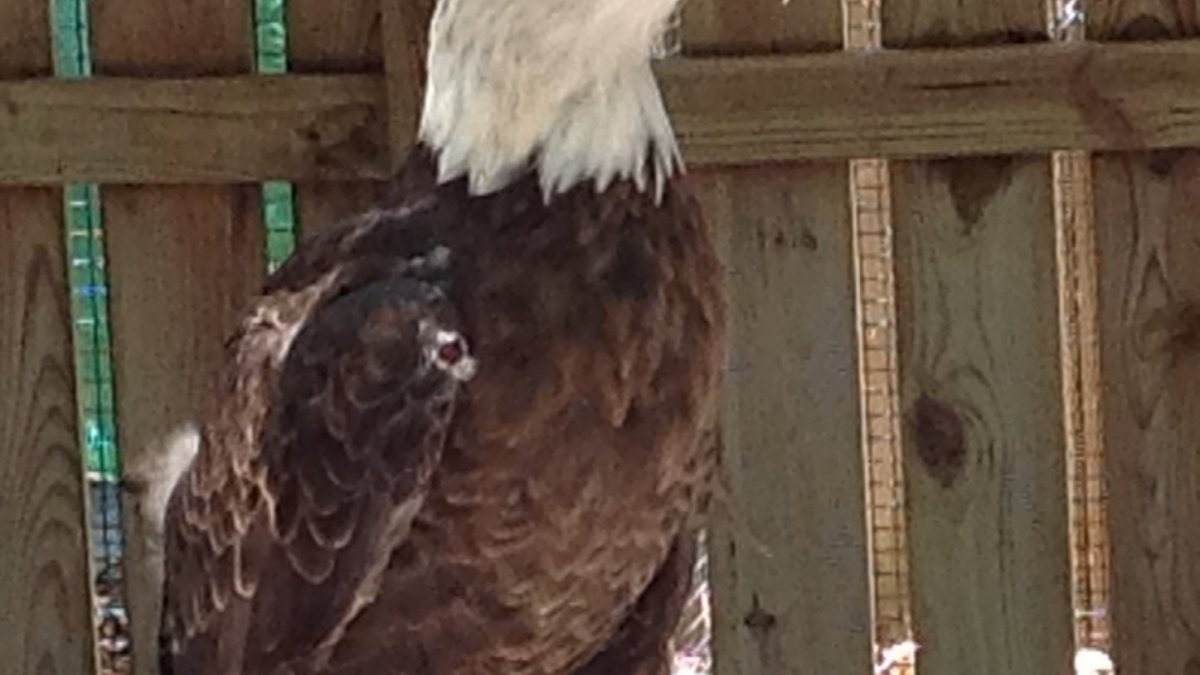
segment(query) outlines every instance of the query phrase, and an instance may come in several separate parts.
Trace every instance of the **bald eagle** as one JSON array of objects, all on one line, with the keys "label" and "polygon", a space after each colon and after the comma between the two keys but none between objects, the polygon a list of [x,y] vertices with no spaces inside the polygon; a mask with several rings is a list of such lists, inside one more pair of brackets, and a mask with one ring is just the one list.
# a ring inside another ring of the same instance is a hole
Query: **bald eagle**
[{"label": "bald eagle", "polygon": [[725,335],[718,264],[696,206],[684,182],[676,141],[651,70],[651,54],[678,0],[439,0],[431,26],[426,91],[418,143],[396,178],[397,198],[304,242],[268,280],[228,342],[219,385],[196,430],[196,455],[177,478],[165,507],[161,666],[168,675],[659,675],[669,672],[668,642],[688,590],[697,528],[716,463],[716,422]]}]

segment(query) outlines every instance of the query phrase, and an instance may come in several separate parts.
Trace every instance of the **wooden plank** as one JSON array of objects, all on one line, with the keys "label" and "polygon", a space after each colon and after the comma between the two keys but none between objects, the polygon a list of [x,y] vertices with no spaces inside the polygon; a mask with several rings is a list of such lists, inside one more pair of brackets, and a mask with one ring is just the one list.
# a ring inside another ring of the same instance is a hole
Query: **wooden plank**
[{"label": "wooden plank", "polygon": [[[293,72],[333,74],[369,72],[380,73],[383,69],[380,0],[289,0],[287,4],[290,67]],[[348,169],[369,165],[371,172],[361,172],[353,182],[323,182],[320,176],[306,176],[296,187],[296,210],[300,235],[305,236],[335,224],[376,204],[384,195],[391,164],[386,82],[376,75],[370,80],[374,108],[359,111],[367,114],[362,123],[349,128],[350,134],[343,146],[352,150],[341,154],[350,163],[341,165]]]},{"label": "wooden plank", "polygon": [[80,81],[29,81],[0,84],[0,151],[7,159],[0,167],[0,182],[38,184],[80,181],[163,184],[250,182],[274,178],[345,179],[359,175],[386,176],[384,108],[385,96],[380,78],[365,76],[331,78],[264,76],[254,77],[159,80],[115,78]]},{"label": "wooden plank", "polygon": [[861,451],[854,294],[846,175],[839,166],[817,164],[786,169],[744,169],[700,180],[707,218],[724,251],[730,306],[731,365],[726,382],[724,415],[728,503],[719,509],[711,537],[715,653],[719,675],[860,674],[870,672],[871,622],[863,467]]},{"label": "wooden plank", "polygon": [[805,2],[803,8],[769,0],[746,0],[742,2],[730,2],[726,0],[707,0],[686,3],[682,36],[686,51],[690,56],[719,54],[741,56],[752,54],[771,54],[835,52],[843,48],[843,10],[840,2]]},{"label": "wooden plank", "polygon": [[[221,347],[240,310],[262,281],[263,236],[257,190],[249,186],[223,189],[173,186],[156,188],[112,188],[102,191],[107,238],[119,438],[126,467],[140,463],[143,453],[161,451],[160,441],[172,429],[196,416],[214,380],[223,354]],[[160,589],[152,585],[140,566],[145,555],[142,521],[135,510],[126,505],[127,590],[137,673],[151,675],[157,672],[157,638]]]},{"label": "wooden plank", "polygon": [[1192,38],[1200,35],[1200,5],[1194,0],[1090,0],[1086,14],[1088,39],[1104,41],[1153,40]]},{"label": "wooden plank", "polygon": [[[711,525],[710,550],[715,613],[713,646],[719,675],[861,675],[870,671],[872,629],[866,506],[859,395],[855,281],[848,162],[833,162],[732,170],[700,176],[701,197],[727,271],[731,351],[723,413],[726,502]],[[841,47],[841,21],[812,21],[812,17],[839,15],[841,3],[836,0],[781,6],[774,0],[692,0],[684,13],[685,50],[703,52],[831,49]],[[693,29],[691,11],[703,17],[740,17],[723,29],[720,21]]]},{"label": "wooden plank", "polygon": [[[109,276],[119,437],[126,464],[136,463],[162,436],[182,422],[195,419],[220,362],[222,344],[238,312],[256,289],[264,269],[258,186],[247,185],[233,187],[177,185],[165,187],[106,187],[102,193]],[[185,3],[145,3],[140,0],[108,0],[92,4],[95,71],[103,76],[187,77],[247,73],[253,64],[250,0],[195,0]],[[127,508],[128,596],[137,673],[157,673],[157,635],[159,592],[139,570],[143,542],[135,510]],[[176,130],[147,125],[136,131],[158,141]]]},{"label": "wooden plank", "polygon": [[[95,668],[82,464],[74,389],[70,303],[64,244],[62,191],[45,189],[0,189],[0,518],[0,605],[4,628],[0,633],[0,662],[5,672],[53,675],[83,675]],[[50,22],[44,0],[11,0],[0,5],[0,77],[45,76],[51,72]]]},{"label": "wooden plank", "polygon": [[81,458],[78,441],[71,346],[69,294],[66,279],[61,200],[56,191],[12,188],[0,192],[0,311],[0,423],[0,534],[6,544],[0,547],[0,599],[5,628],[0,634],[0,659],[8,672],[77,675],[91,672],[94,658]]},{"label": "wooden plank", "polygon": [[1192,151],[1166,156],[1116,155],[1095,157],[1096,214],[1099,257],[1104,439],[1107,458],[1107,488],[1112,552],[1111,603],[1113,655],[1122,675],[1156,675],[1160,673],[1200,674],[1200,527],[1200,456],[1197,452],[1200,422],[1195,412],[1200,390],[1200,362],[1195,351],[1200,328],[1200,252],[1194,232],[1200,215],[1200,152]]},{"label": "wooden plank", "polygon": [[[109,262],[119,438],[126,466],[138,463],[144,452],[160,451],[158,444],[170,430],[195,417],[215,377],[222,355],[221,345],[243,306],[261,282],[263,262],[260,208],[254,188],[195,188],[175,186],[151,189],[113,188],[103,192]],[[126,547],[129,601],[137,673],[151,675],[157,671],[158,588],[148,585],[146,575],[138,573],[144,553],[143,524],[134,510],[127,506]]]},{"label": "wooden plank", "polygon": [[289,70],[300,73],[379,73],[383,71],[383,51],[379,0],[342,0],[332,3],[325,0],[287,0],[287,22]]},{"label": "wooden plank", "polygon": [[[1111,548],[1111,602],[1113,657],[1121,675],[1200,674],[1200,495],[1200,418],[1195,413],[1200,391],[1200,363],[1196,349],[1200,332],[1200,250],[1195,229],[1200,217],[1200,148],[1143,154],[1101,154],[1094,157],[1095,211],[1098,257],[1103,426]],[[1200,1],[1095,0],[1088,5],[1088,39],[1105,40],[1200,36]]]},{"label": "wooden plank", "polygon": [[402,166],[417,138],[426,74],[425,59],[428,49],[428,27],[434,11],[435,0],[380,0],[386,46],[385,51],[386,76],[389,104],[388,109],[392,167],[396,169]]},{"label": "wooden plank", "polygon": [[[923,675],[1070,673],[1073,650],[1065,457],[1060,358],[1053,192],[1049,156],[892,162],[900,387],[914,628],[919,645],[918,668]],[[885,47],[1030,39],[1044,34],[1045,6],[1036,0],[891,0],[882,8]]]},{"label": "wooden plank", "polygon": [[[872,157],[902,158],[1046,152],[1056,149],[1119,150],[1200,146],[1200,39],[1152,44],[1043,44],[903,52],[674,59],[660,65],[661,82],[687,157],[692,166],[726,166],[825,158]],[[93,82],[21,82],[0,84],[0,183],[57,184],[67,180],[151,183],[220,182],[279,179],[309,181],[387,179],[389,166],[385,83],[381,74],[321,77],[211,78],[188,82],[119,79]],[[310,0],[316,8],[335,10],[341,5]]]}]

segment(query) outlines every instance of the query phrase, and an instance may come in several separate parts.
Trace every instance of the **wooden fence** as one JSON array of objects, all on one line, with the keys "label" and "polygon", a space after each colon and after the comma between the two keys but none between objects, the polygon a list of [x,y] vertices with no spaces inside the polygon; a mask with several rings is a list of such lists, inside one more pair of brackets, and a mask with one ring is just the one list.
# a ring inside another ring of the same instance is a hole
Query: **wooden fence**
[{"label": "wooden fence", "polygon": [[[1043,0],[886,0],[878,28],[884,49],[848,51],[842,0],[688,0],[683,31],[684,57],[661,63],[664,89],[726,264],[733,346],[724,411],[730,499],[710,534],[720,675],[868,674],[880,617],[907,614],[922,648],[918,668],[923,675],[1067,673],[1073,649],[1072,534],[1104,527],[1111,542],[1111,642],[1121,675],[1200,674],[1200,375],[1200,152],[1200,87],[1200,0],[1091,0],[1086,7],[1087,42],[1052,42]],[[258,181],[295,180],[297,213],[305,234],[373,203],[391,164],[413,136],[428,0],[288,0],[292,75],[264,78],[252,73],[251,0],[95,1],[90,21],[95,79],[53,80],[48,0],[0,1],[0,230],[0,672],[68,675],[92,672],[94,653],[61,189],[71,180],[102,183],[120,441],[131,456],[192,414],[217,363],[222,338],[264,274]],[[889,194],[894,266],[877,275],[894,295],[895,349],[860,349],[863,242],[855,233],[851,162],[870,157]],[[879,505],[868,498],[875,473],[863,408],[871,387],[861,361],[894,353],[904,510],[895,542],[881,542]],[[1105,450],[1109,520],[1072,528],[1071,499],[1093,475],[1075,481],[1067,449],[1082,424]],[[1051,152],[1076,149],[1091,207],[1068,255],[1061,255]],[[130,585],[139,673],[152,673],[153,589]],[[1080,381],[1094,403],[1069,426],[1063,410]],[[879,603],[883,578],[905,578],[897,611]],[[1069,294],[1060,293],[1063,266],[1074,268]]]}]

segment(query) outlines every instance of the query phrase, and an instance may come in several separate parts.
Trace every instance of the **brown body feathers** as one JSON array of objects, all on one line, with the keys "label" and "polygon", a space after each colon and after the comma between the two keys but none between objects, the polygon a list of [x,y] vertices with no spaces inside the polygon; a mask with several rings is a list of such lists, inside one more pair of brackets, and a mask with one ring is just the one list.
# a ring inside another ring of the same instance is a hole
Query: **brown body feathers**
[{"label": "brown body feathers", "polygon": [[489,197],[468,197],[463,180],[435,187],[430,156],[418,149],[401,176],[402,203],[360,217],[307,242],[271,279],[231,342],[220,390],[201,429],[202,451],[173,494],[167,516],[163,665],[172,675],[665,675],[669,670],[667,647],[689,581],[696,523],[716,461],[713,439],[723,352],[723,315],[717,264],[693,201],[676,181],[659,204],[626,181],[599,193],[585,184],[544,203],[535,175]]}]

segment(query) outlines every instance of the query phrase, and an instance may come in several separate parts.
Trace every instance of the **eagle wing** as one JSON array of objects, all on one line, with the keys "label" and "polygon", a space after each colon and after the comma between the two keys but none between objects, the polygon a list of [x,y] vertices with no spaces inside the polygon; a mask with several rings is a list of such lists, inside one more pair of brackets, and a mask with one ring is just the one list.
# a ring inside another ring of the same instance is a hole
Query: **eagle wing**
[{"label": "eagle wing", "polygon": [[[212,422],[205,426],[200,454],[175,489],[168,510],[162,644],[163,673],[182,675],[302,673],[315,669],[356,613],[372,601],[389,554],[405,537],[441,456],[462,372],[440,358],[465,359],[465,344],[445,342],[450,352],[438,351],[436,338],[457,337],[457,314],[435,284],[394,274],[365,281],[340,280],[282,296],[280,303],[304,304],[303,293],[320,296],[289,322],[287,309],[272,310],[266,298],[232,343],[224,390]],[[421,332],[436,331],[435,342]]]}]

